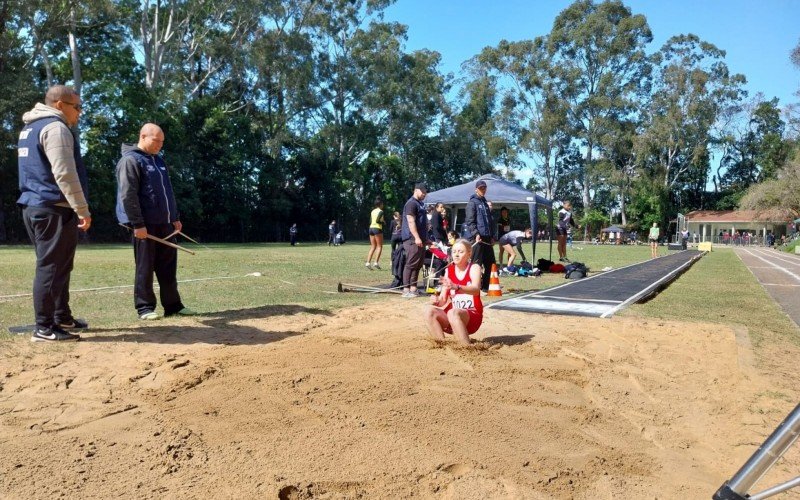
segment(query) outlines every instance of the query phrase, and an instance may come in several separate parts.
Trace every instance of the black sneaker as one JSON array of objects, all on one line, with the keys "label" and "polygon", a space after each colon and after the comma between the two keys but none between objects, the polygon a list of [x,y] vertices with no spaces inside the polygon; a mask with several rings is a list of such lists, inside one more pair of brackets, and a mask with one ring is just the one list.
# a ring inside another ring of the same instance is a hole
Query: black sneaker
[{"label": "black sneaker", "polygon": [[88,323],[84,321],[79,319],[73,318],[72,320],[65,322],[59,322],[58,326],[62,329],[85,329],[89,327]]},{"label": "black sneaker", "polygon": [[36,326],[31,337],[31,341],[36,342],[67,342],[80,340],[80,336],[69,333],[57,326],[47,328]]}]

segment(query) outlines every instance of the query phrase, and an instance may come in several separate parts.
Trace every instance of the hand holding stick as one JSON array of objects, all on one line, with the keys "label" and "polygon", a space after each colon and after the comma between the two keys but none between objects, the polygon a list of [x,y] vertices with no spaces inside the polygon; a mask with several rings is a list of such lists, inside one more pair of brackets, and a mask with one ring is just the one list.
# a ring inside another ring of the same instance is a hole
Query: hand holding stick
[{"label": "hand holding stick", "polygon": [[[147,233],[146,238],[160,243],[173,248],[183,251],[192,255],[195,255],[195,252],[192,251],[178,245],[165,240],[166,239],[159,238]],[[118,224],[124,227],[129,230],[131,230],[131,228],[123,223]]]}]

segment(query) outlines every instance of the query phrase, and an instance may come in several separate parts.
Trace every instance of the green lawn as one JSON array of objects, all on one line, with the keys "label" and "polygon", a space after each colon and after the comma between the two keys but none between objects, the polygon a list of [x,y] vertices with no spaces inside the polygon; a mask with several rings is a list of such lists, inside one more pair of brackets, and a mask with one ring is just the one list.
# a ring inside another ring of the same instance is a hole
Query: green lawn
[{"label": "green lawn", "polygon": [[[383,271],[370,271],[363,266],[368,248],[366,244],[350,243],[337,247],[329,247],[324,244],[304,244],[294,247],[284,244],[214,245],[209,249],[193,246],[198,255],[179,254],[179,280],[216,278],[180,284],[184,304],[196,310],[211,313],[264,306],[293,305],[331,310],[372,301],[389,300],[386,294],[335,293],[338,282],[373,285],[387,284],[391,281],[388,244],[382,257]],[[702,259],[669,288],[647,303],[633,306],[622,314],[663,318],[745,324],[761,335],[767,332],[785,332],[797,337],[797,327],[783,315],[731,250],[714,251]],[[127,245],[81,245],[78,250],[70,289],[124,286],[116,289],[72,293],[71,304],[76,315],[90,320],[93,326],[107,328],[128,326],[137,322],[132,300],[133,250]],[[0,259],[3,271],[0,277],[0,296],[29,293],[34,269],[33,249],[29,246],[0,247]],[[578,244],[568,251],[571,260],[583,262],[596,272],[607,266],[616,268],[649,259],[649,248],[645,246],[598,246]],[[7,326],[32,323],[31,297],[0,298],[0,328],[4,332]],[[564,283],[563,274],[547,274],[539,278],[506,277],[501,280],[506,291],[523,291],[547,288]],[[539,244],[537,257],[550,255],[547,247]],[[251,273],[262,273],[261,277],[245,276]]]},{"label": "green lawn", "polygon": [[795,344],[800,344],[800,329],[783,312],[731,249],[723,248],[709,253],[692,266],[689,270],[652,300],[633,306],[620,314],[668,319],[744,325],[749,329],[751,339],[756,346],[771,336],[785,337]]}]

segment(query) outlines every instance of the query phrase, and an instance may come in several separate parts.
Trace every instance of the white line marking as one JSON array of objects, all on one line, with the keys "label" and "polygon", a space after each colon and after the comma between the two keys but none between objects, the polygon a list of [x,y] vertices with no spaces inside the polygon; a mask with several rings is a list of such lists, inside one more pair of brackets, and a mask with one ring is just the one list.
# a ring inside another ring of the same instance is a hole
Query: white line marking
[{"label": "white line marking", "polygon": [[781,258],[787,255],[783,255],[777,252],[772,252],[761,250],[758,254],[764,255],[768,257],[788,264],[797,266],[800,265],[800,259],[790,258],[792,257],[786,258]]},{"label": "white line marking", "polygon": [[[70,290],[70,293],[85,292],[110,290],[128,288],[133,288],[134,285],[120,285],[116,286],[107,286],[101,287]],[[198,278],[192,279],[178,280],[177,283],[185,283],[206,281],[219,280],[242,278],[246,276],[220,276],[218,277]],[[0,300],[10,299],[13,298],[28,297],[32,296],[32,292],[12,295],[0,296]],[[159,288],[159,285],[155,284],[153,288]]]},{"label": "white line marking", "polygon": [[[778,266],[746,249],[742,250],[747,253],[756,258],[765,262],[775,269],[779,270],[791,276],[800,282],[800,276],[788,270]],[[760,278],[758,282],[761,282]]]},{"label": "white line marking", "polygon": [[575,302],[593,302],[611,304],[618,304],[623,301],[608,300],[598,299],[578,298],[574,297],[554,296],[548,295],[541,295],[536,298],[548,299],[561,300]]}]

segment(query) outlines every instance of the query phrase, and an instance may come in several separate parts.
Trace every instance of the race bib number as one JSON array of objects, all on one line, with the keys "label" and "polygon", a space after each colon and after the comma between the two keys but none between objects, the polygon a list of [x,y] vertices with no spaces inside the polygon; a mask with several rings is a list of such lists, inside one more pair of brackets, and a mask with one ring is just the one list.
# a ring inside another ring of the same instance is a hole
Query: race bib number
[{"label": "race bib number", "polygon": [[510,230],[510,225],[505,225],[504,224],[503,229],[505,232],[509,232]]},{"label": "race bib number", "polygon": [[472,295],[464,294],[457,294],[452,297],[452,304],[454,308],[459,309],[464,309],[466,310],[471,309],[475,309],[474,301],[474,297]]}]

